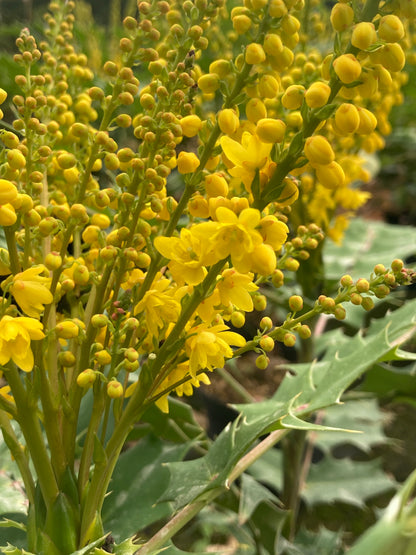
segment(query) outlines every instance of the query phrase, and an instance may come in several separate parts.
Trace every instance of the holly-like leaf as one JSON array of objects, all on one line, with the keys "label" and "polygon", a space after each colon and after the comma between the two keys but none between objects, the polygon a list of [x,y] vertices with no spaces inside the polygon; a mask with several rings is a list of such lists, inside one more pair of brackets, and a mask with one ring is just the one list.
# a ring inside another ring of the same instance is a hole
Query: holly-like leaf
[{"label": "holly-like leaf", "polygon": [[248,474],[243,474],[241,484],[241,488],[239,508],[238,516],[240,524],[244,524],[249,519],[260,504],[264,502],[269,503],[271,502],[276,505],[281,505],[280,500],[273,493]]},{"label": "holly-like leaf", "polygon": [[358,335],[351,340],[349,349],[347,344],[342,344],[338,353],[324,356],[322,361],[304,364],[290,365],[295,375],[287,374],[273,398],[262,402],[237,406],[241,414],[232,424],[228,425],[215,441],[205,456],[195,460],[168,464],[171,476],[169,485],[161,498],[164,501],[172,500],[176,508],[181,507],[214,488],[223,488],[227,483],[228,476],[236,464],[260,435],[274,428],[284,427],[285,420],[292,428],[311,429],[316,425],[303,422],[304,418],[317,410],[339,403],[342,394],[366,369],[390,355],[393,347],[399,345],[409,331],[416,328],[416,300],[412,300],[385,318],[385,328],[373,335],[370,328],[366,337]]},{"label": "holly-like leaf", "polygon": [[348,459],[335,459],[331,457],[325,457],[320,463],[311,466],[307,481],[302,492],[302,498],[309,504],[324,503],[330,503],[336,501],[340,501],[359,506],[364,506],[365,500],[372,496],[396,488],[396,483],[384,473],[379,460],[374,460],[367,462],[359,462]]},{"label": "holly-like leaf", "polygon": [[327,279],[337,280],[345,273],[351,274],[354,279],[367,276],[373,269],[375,265],[381,263],[388,267],[394,258],[401,258],[405,259],[416,252],[415,229],[410,226],[397,226],[379,222],[371,222],[356,217],[346,231],[344,240],[341,246],[328,241],[325,243],[324,250],[325,274]]},{"label": "holly-like leaf", "polygon": [[362,433],[353,434],[346,432],[339,432],[335,434],[320,432],[316,433],[314,444],[327,453],[338,444],[343,443],[351,444],[365,452],[369,451],[373,445],[385,443],[389,440],[385,435],[383,429],[383,424],[384,416],[379,407],[376,399],[344,399],[344,403],[326,409],[323,420],[323,424],[328,426],[339,427],[345,426],[358,431]]},{"label": "holly-like leaf", "polygon": [[112,481],[110,486],[111,492],[106,498],[103,509],[103,520],[106,530],[110,530],[116,541],[129,537],[142,528],[158,520],[171,514],[173,508],[167,503],[156,503],[159,497],[167,486],[169,479],[169,474],[164,464],[169,461],[176,461],[181,460],[190,447],[190,443],[180,444],[166,444],[154,436],[150,435],[137,443],[137,445],[121,454],[116,466]]}]

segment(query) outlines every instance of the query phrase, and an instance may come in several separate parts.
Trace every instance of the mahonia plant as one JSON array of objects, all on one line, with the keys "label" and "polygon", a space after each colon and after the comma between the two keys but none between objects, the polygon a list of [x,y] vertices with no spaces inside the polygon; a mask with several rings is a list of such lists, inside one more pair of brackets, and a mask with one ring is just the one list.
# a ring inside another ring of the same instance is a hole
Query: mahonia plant
[{"label": "mahonia plant", "polygon": [[[345,317],[344,301],[371,309],[373,296],[381,298],[412,277],[397,259],[389,271],[378,264],[369,280],[343,276],[337,298],[320,296],[312,308],[304,312],[302,295],[290,296],[287,320],[277,327],[268,316],[261,317],[257,336],[248,341],[235,330],[244,326],[245,314],[266,309],[264,286],[283,287],[286,272],[295,273],[327,236],[339,242],[349,219],[368,197],[358,186],[371,178],[361,155],[381,149],[390,130],[388,115],[393,106],[403,101],[405,53],[412,47],[407,25],[416,15],[415,0],[337,2],[328,17],[320,2],[299,0],[248,0],[228,12],[224,0],[137,1],[137,17],[128,16],[123,20],[124,32],[114,59],[105,62],[97,79],[73,41],[74,1],[55,0],[49,5],[43,40],[39,41],[25,28],[16,42],[19,53],[13,58],[22,71],[15,79],[20,91],[6,108],[13,121],[0,131],[0,220],[5,244],[1,249],[0,360],[3,384],[0,393],[0,425],[7,444],[21,472],[29,504],[28,547],[31,552],[69,554],[102,537],[101,509],[114,468],[131,428],[153,403],[167,413],[170,393],[190,395],[201,383],[209,384],[209,372],[249,350],[258,352],[257,368],[265,368],[277,341],[293,347],[297,337],[306,340],[312,334],[307,322],[322,311],[341,320]],[[93,397],[91,417],[81,450],[77,442],[77,426],[82,399],[90,391]],[[15,420],[24,435],[23,447],[9,419]],[[336,37],[330,47],[319,39],[323,33]],[[224,34],[221,30],[230,15],[233,29]],[[110,410],[114,415],[114,431],[107,433]],[[6,102],[7,92],[0,89],[0,103]]]}]

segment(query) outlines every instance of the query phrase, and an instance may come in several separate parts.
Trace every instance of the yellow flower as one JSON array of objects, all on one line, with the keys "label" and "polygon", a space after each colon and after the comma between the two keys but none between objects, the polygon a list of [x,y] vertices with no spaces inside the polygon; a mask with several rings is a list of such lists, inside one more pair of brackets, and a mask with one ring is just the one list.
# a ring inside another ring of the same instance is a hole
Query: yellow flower
[{"label": "yellow flower", "polygon": [[231,302],[235,307],[248,312],[253,310],[253,302],[250,293],[256,291],[259,287],[252,282],[253,274],[240,274],[234,269],[227,269],[222,272],[222,279],[217,284],[222,304],[226,306]]},{"label": "yellow flower", "polygon": [[135,306],[134,315],[144,312],[147,326],[151,335],[158,336],[159,330],[164,328],[164,326],[171,322],[176,322],[181,310],[180,303],[173,296],[173,292],[167,290],[171,282],[167,279],[159,279],[153,283],[152,288],[144,294],[144,298]]},{"label": "yellow flower", "polygon": [[51,282],[51,278],[39,275],[47,270],[44,265],[37,265],[15,275],[11,284],[10,291],[23,312],[29,316],[37,319],[43,311],[45,304],[50,304],[53,300],[53,296],[49,289]]},{"label": "yellow flower", "polygon": [[204,279],[206,272],[204,264],[211,262],[205,257],[202,263],[202,256],[206,242],[192,234],[192,230],[184,229],[181,230],[180,237],[157,237],[154,242],[155,247],[162,255],[170,260],[169,264],[169,268],[175,281],[180,285],[184,283],[192,285],[197,285]]},{"label": "yellow flower", "polygon": [[0,321],[0,365],[5,365],[10,359],[20,368],[25,372],[29,372],[33,369],[34,359],[30,344],[31,340],[39,340],[45,337],[42,330],[43,326],[38,320],[26,317],[12,318],[11,316],[5,315]]},{"label": "yellow flower", "polygon": [[215,255],[218,261],[230,255],[232,263],[238,272],[245,273],[251,270],[252,260],[256,247],[262,243],[262,238],[259,232],[255,229],[260,221],[260,212],[252,208],[245,208],[238,216],[231,210],[225,207],[219,207],[216,211],[217,222],[210,222],[199,224],[193,228],[193,233],[197,235],[202,240],[208,240]]},{"label": "yellow flower", "polygon": [[240,335],[234,332],[228,331],[230,329],[226,325],[220,324],[210,327],[204,323],[190,329],[189,336],[185,343],[185,347],[190,363],[189,369],[192,376],[196,377],[198,370],[203,369],[213,370],[224,366],[225,358],[229,358],[233,356],[233,352],[230,345],[235,345],[240,347],[245,345],[245,339]]},{"label": "yellow flower", "polygon": [[189,373],[189,361],[187,361],[177,365],[168,375],[163,381],[154,393],[155,396],[167,390],[168,392],[158,398],[155,402],[156,406],[164,413],[169,413],[169,408],[168,399],[169,391],[173,389],[174,384],[180,382],[183,378],[187,377],[191,378],[189,380],[180,385],[175,388],[176,394],[180,397],[184,395],[190,396],[193,392],[193,388],[198,387],[203,383],[209,386],[210,382],[208,377],[205,373],[201,373],[196,377],[191,377]]},{"label": "yellow flower", "polygon": [[261,219],[259,226],[260,232],[262,236],[265,243],[271,245],[275,251],[280,250],[280,249],[286,241],[289,230],[288,226],[283,222],[279,221],[274,215],[268,215]]},{"label": "yellow flower", "polygon": [[259,140],[257,136],[248,132],[244,132],[241,140],[241,144],[227,136],[223,136],[220,140],[221,146],[225,155],[234,166],[228,172],[235,177],[239,177],[247,188],[249,188],[254,178],[256,169],[260,169],[264,167],[267,162],[271,149],[273,145]]}]

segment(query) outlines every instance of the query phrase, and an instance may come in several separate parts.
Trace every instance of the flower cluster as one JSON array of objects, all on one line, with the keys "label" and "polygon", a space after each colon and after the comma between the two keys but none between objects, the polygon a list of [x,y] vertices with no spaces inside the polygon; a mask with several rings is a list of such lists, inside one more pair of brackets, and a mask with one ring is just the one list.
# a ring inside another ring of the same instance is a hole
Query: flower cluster
[{"label": "flower cluster", "polygon": [[[92,72],[87,55],[78,52],[74,40],[74,1],[54,0],[45,19],[45,39],[39,41],[25,28],[16,42],[19,92],[11,99],[8,123],[0,133],[0,223],[5,242],[0,251],[1,298],[0,307],[0,364],[11,389],[0,394],[0,409],[10,415],[13,395],[20,425],[25,426],[23,399],[33,408],[32,421],[23,431],[29,446],[45,452],[34,462],[45,507],[51,516],[66,478],[65,468],[77,473],[76,497],[69,506],[83,506],[75,541],[58,552],[74,552],[100,533],[95,519],[102,503],[115,461],[132,426],[154,402],[162,411],[169,411],[169,393],[191,394],[194,387],[210,382],[207,373],[250,348],[260,353],[256,366],[264,368],[276,340],[293,347],[297,335],[306,340],[312,332],[304,321],[322,311],[342,317],[341,301],[369,306],[363,281],[352,284],[344,277],[345,292],[335,301],[320,297],[313,311],[300,316],[302,297],[290,297],[288,321],[274,328],[269,317],[261,318],[259,334],[250,342],[233,329],[244,327],[246,313],[266,310],[265,287],[282,287],[286,272],[295,272],[313,259],[326,235],[339,241],[350,217],[368,198],[358,187],[370,178],[362,157],[381,148],[390,129],[388,114],[402,99],[405,53],[410,50],[409,21],[416,16],[413,2],[395,2],[388,14],[384,2],[339,2],[325,15],[318,2],[310,2],[310,18],[304,18],[304,0],[246,0],[228,13],[225,0],[138,1],[138,17],[126,16],[114,58]],[[78,419],[83,399],[93,398],[92,415],[79,464],[75,464]],[[402,267],[391,272],[378,270],[367,290],[381,297],[397,283]],[[314,40],[326,28],[336,35],[334,49]],[[230,16],[233,28],[225,43],[217,22]],[[41,534],[28,548],[40,553],[50,548]],[[115,425],[110,441],[105,440],[111,407]],[[47,429],[48,446],[39,447],[42,425]],[[105,464],[93,464],[98,450],[105,449]],[[0,103],[6,103],[7,93],[0,88]],[[23,385],[19,371],[31,372]],[[60,539],[51,536],[50,542],[60,546]],[[308,19],[309,29],[301,27],[302,19]]]}]

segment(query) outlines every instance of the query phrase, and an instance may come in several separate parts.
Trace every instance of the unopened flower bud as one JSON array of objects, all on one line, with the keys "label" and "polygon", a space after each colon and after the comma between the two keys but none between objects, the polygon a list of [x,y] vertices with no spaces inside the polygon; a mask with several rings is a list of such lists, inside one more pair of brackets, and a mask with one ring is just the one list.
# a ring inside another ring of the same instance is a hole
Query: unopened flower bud
[{"label": "unopened flower bud", "polygon": [[358,130],[360,122],[360,118],[359,113],[357,109],[353,104],[349,103],[342,103],[337,109],[334,117],[337,130],[341,131],[341,132],[346,134],[353,133]]},{"label": "unopened flower bud", "polygon": [[214,73],[209,73],[201,76],[198,80],[198,86],[204,94],[209,94],[213,93],[219,88],[220,84],[218,75]]},{"label": "unopened flower bud", "polygon": [[245,54],[245,59],[246,63],[251,65],[254,64],[259,64],[265,61],[266,55],[261,45],[257,43],[251,43],[246,47]]},{"label": "unopened flower bud", "polygon": [[296,336],[292,333],[286,333],[283,338],[283,342],[285,346],[289,347],[293,347],[295,345],[296,341]]},{"label": "unopened flower bud", "polygon": [[290,110],[296,110],[301,107],[305,94],[305,88],[301,85],[290,85],[286,90],[281,99],[281,102],[284,107]]},{"label": "unopened flower bud", "polygon": [[282,142],[285,136],[286,132],[286,125],[283,121],[279,119],[267,118],[262,118],[257,122],[256,129],[256,133],[259,138],[262,142],[269,143],[278,143]]},{"label": "unopened flower bud", "polygon": [[183,174],[187,174],[192,173],[197,169],[200,164],[199,160],[195,153],[182,151],[179,155],[177,159],[177,166],[179,173]]},{"label": "unopened flower bud", "polygon": [[79,333],[79,327],[74,321],[70,320],[64,320],[55,326],[55,330],[57,337],[65,339],[69,339],[73,338],[78,337]]},{"label": "unopened flower bud", "polygon": [[289,306],[292,311],[295,312],[302,310],[303,306],[303,300],[301,296],[297,295],[292,295],[289,299]]},{"label": "unopened flower bud", "polygon": [[77,384],[79,387],[86,388],[91,387],[94,383],[96,379],[96,374],[94,370],[89,368],[81,372],[77,377]]},{"label": "unopened flower bud", "polygon": [[259,346],[266,352],[270,352],[273,351],[275,344],[274,340],[270,337],[270,336],[266,335],[261,338],[259,342]]},{"label": "unopened flower bud", "polygon": [[311,163],[316,164],[325,165],[329,164],[334,161],[335,155],[333,150],[329,142],[324,136],[320,135],[314,135],[306,140],[304,148],[305,155]]},{"label": "unopened flower bud", "polygon": [[370,284],[369,283],[366,279],[362,278],[361,278],[357,280],[356,284],[356,288],[359,293],[363,293],[368,292],[370,288]]},{"label": "unopened flower bud", "polygon": [[374,25],[370,22],[361,22],[354,26],[351,38],[351,44],[357,48],[361,50],[366,50],[373,44],[377,41],[377,34]]},{"label": "unopened flower bud", "polygon": [[346,311],[344,307],[341,305],[336,305],[336,306],[333,313],[334,313],[334,315],[337,320],[341,320],[345,319],[346,315]]},{"label": "unopened flower bud", "polygon": [[229,109],[223,109],[218,114],[218,123],[221,130],[223,134],[231,135],[235,133],[240,126],[240,122],[235,110]]},{"label": "unopened flower bud", "polygon": [[196,115],[190,115],[183,118],[179,122],[181,126],[183,135],[187,137],[192,137],[197,135],[202,126],[202,122],[200,118]]},{"label": "unopened flower bud", "polygon": [[305,93],[305,100],[307,105],[311,108],[319,108],[327,104],[327,102],[331,93],[331,88],[325,83],[317,81],[311,84]]},{"label": "unopened flower bud", "polygon": [[111,380],[107,385],[107,394],[110,398],[115,399],[120,398],[123,394],[123,385],[116,380]]},{"label": "unopened flower bud", "polygon": [[270,362],[270,359],[264,354],[257,356],[255,363],[256,367],[261,370],[265,370],[268,366]]},{"label": "unopened flower bud", "polygon": [[334,70],[338,77],[342,83],[349,84],[353,82],[358,80],[361,74],[361,63],[357,60],[353,54],[343,54],[334,60],[333,64]]}]

